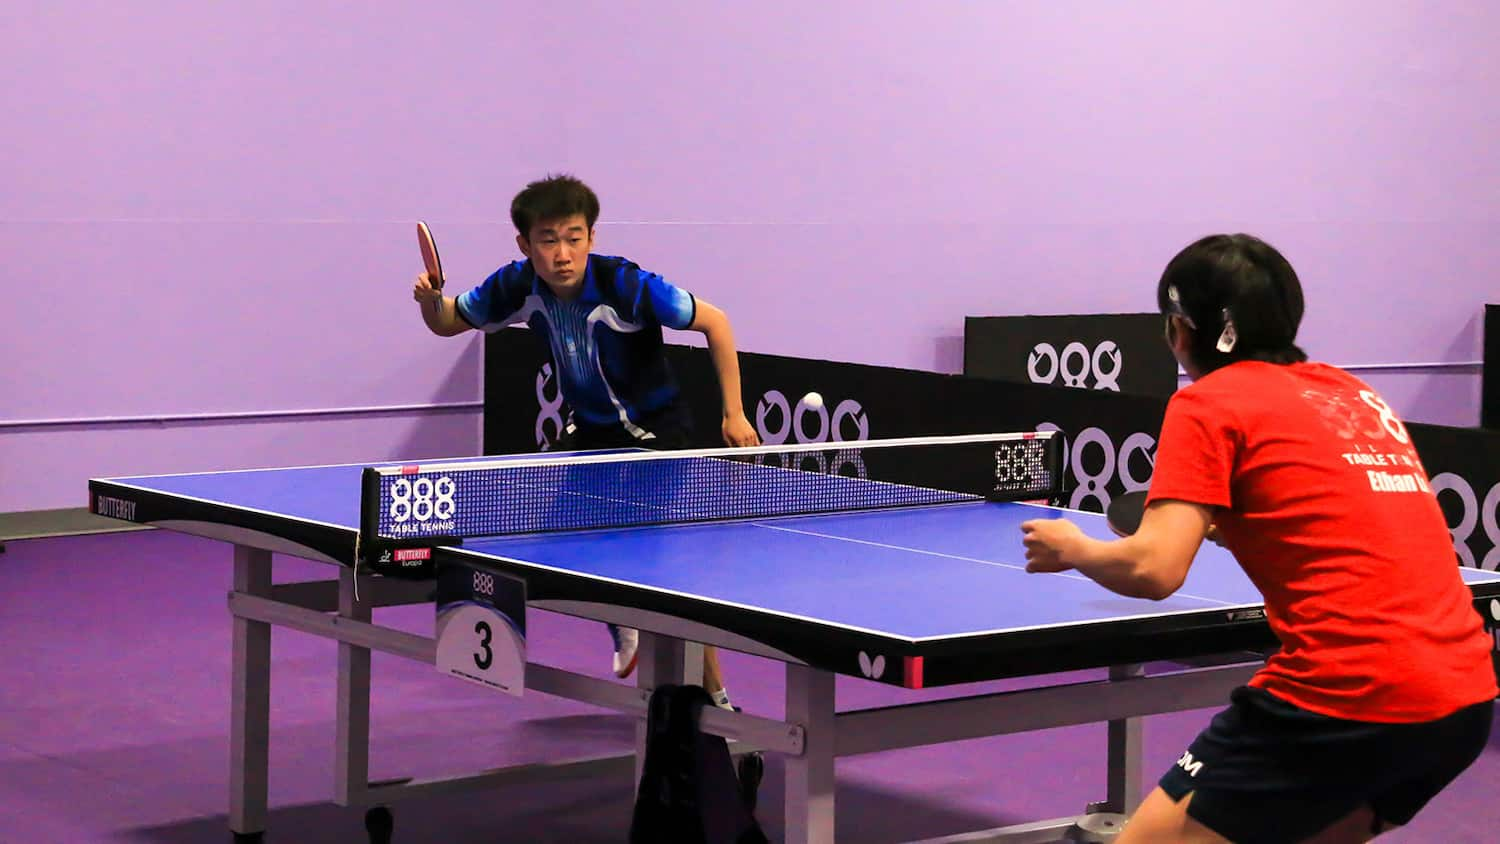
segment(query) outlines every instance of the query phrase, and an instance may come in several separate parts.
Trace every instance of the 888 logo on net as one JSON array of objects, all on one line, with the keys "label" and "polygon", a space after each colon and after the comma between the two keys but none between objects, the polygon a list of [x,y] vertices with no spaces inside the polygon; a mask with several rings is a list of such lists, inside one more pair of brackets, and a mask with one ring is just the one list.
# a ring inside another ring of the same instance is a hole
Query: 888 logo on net
[{"label": "888 logo on net", "polygon": [[443,475],[436,477],[421,476],[411,477],[400,477],[392,481],[387,491],[388,503],[385,514],[390,533],[397,536],[410,534],[452,530],[457,512],[457,485],[452,477]]}]

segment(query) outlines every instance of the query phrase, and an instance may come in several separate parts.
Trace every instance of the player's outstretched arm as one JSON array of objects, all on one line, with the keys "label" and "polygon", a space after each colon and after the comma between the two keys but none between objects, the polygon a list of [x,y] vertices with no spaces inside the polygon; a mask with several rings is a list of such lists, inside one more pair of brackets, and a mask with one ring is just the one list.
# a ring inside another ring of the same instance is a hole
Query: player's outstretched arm
[{"label": "player's outstretched arm", "polygon": [[1207,506],[1176,500],[1158,500],[1147,507],[1139,528],[1132,536],[1112,541],[1099,540],[1085,535],[1076,525],[1064,519],[1041,519],[1027,521],[1021,525],[1029,572],[1057,572],[1075,569],[1114,592],[1131,597],[1163,600],[1180,588],[1201,544],[1212,524],[1213,510]]},{"label": "player's outstretched arm", "polygon": [[722,434],[726,444],[732,446],[751,446],[759,444],[759,438],[744,413],[737,353],[732,328],[726,313],[705,300],[697,299],[694,319],[689,328],[701,332],[705,335],[710,356],[716,371],[721,389],[723,406]]},{"label": "player's outstretched arm", "polygon": [[439,336],[454,336],[472,328],[458,313],[455,300],[444,295],[440,289],[432,285],[429,275],[425,272],[417,275],[413,290],[413,298],[418,303],[423,320],[430,331]]}]

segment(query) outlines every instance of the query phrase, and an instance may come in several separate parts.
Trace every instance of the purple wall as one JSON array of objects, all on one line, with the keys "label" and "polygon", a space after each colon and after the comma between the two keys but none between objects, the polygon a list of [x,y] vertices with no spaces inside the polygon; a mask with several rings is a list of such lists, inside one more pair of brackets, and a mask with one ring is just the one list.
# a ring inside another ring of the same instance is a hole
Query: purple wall
[{"label": "purple wall", "polygon": [[[241,4],[60,2],[11,10],[12,42],[0,57],[8,115],[0,235],[7,276],[0,431],[0,511],[80,505],[89,475],[470,453],[479,448],[475,411],[420,409],[478,400],[478,342],[427,336],[406,291],[419,266],[410,221],[432,221],[451,277],[471,282],[514,254],[505,208],[523,181],[556,169],[587,178],[604,201],[598,249],[626,254],[728,309],[746,350],[956,371],[964,315],[1149,310],[1159,268],[1186,241],[1214,229],[1257,231],[1285,250],[1309,288],[1304,346],[1331,363],[1462,363],[1480,358],[1482,304],[1496,300],[1495,196],[1500,196],[1498,7],[1488,3],[1328,3],[1184,4],[893,3],[846,0],[825,4],[573,3],[564,11],[513,4]],[[1477,423],[1477,369],[1453,365],[1365,373],[1409,419],[1463,425]],[[17,426],[9,422],[266,411],[293,412],[277,421]],[[301,419],[298,410],[415,406],[415,411]]]}]

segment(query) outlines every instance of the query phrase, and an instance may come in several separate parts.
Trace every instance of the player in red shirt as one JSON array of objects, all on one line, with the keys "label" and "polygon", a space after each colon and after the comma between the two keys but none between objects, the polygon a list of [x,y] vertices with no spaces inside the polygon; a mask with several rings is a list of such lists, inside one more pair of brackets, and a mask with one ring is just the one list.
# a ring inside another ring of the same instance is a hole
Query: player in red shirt
[{"label": "player in red shirt", "polygon": [[1304,308],[1300,282],[1286,258],[1265,242],[1246,235],[1213,235],[1191,244],[1168,263],[1157,289],[1168,342],[1193,383],[1174,394],[1166,410],[1147,507],[1137,533],[1117,541],[1092,540],[1066,519],[1032,520],[1021,526],[1030,572],[1077,570],[1119,594],[1162,600],[1180,587],[1202,541],[1213,529],[1264,596],[1267,618],[1282,647],[1197,738],[1148,796],[1117,840],[1119,844],[1142,842],[1361,842],[1407,821],[1479,756],[1488,739],[1497,689],[1488,636],[1457,569],[1450,533],[1405,427],[1375,390],[1342,370],[1310,361],[1294,341]]}]

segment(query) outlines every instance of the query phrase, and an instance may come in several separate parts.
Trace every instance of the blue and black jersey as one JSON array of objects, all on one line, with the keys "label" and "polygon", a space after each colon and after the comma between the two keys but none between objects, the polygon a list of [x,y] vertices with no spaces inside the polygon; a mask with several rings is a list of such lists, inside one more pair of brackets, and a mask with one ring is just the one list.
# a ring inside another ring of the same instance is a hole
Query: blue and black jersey
[{"label": "blue and black jersey", "polygon": [[459,315],[472,326],[491,333],[513,323],[524,322],[546,343],[560,379],[561,391],[579,421],[592,426],[622,425],[629,431],[643,418],[674,403],[679,391],[664,358],[662,328],[687,329],[694,320],[697,305],[692,295],[623,258],[590,254],[580,295],[572,301],[560,301],[536,274],[530,260],[516,261],[495,271],[478,286],[455,299]]}]

